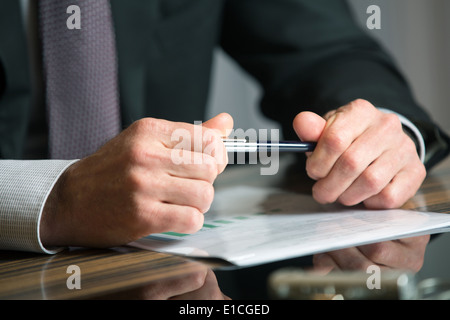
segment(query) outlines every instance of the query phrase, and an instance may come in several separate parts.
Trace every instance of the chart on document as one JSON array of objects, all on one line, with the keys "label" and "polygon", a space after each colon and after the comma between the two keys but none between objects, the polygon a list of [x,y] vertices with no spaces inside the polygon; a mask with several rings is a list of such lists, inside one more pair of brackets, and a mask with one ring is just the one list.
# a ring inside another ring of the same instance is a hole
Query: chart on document
[{"label": "chart on document", "polygon": [[347,208],[337,205],[323,205],[316,203],[310,195],[299,194],[274,188],[237,187],[218,191],[210,210],[205,215],[205,221],[202,229],[193,234],[186,234],[171,232],[150,235],[130,244],[141,248],[191,257],[216,258],[224,260],[236,266],[244,267],[365,244],[419,235],[446,232],[450,230],[450,215],[440,213],[409,211],[411,210],[367,210],[362,207],[354,208]]}]

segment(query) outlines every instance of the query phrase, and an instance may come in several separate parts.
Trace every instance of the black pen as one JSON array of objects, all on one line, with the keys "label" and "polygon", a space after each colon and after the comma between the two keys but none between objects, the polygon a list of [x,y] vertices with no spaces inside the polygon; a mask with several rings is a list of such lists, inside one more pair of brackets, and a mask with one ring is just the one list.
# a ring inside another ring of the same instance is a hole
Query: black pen
[{"label": "black pen", "polygon": [[224,138],[223,141],[225,145],[227,152],[258,152],[262,151],[281,152],[310,152],[314,150],[316,143],[312,142],[290,141],[278,141],[280,142],[264,141],[250,142],[245,139],[232,139]]}]

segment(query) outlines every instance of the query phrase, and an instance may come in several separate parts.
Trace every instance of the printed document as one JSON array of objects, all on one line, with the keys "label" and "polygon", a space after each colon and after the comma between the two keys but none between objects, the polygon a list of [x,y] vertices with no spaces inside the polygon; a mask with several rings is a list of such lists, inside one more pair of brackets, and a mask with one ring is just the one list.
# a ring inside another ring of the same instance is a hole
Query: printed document
[{"label": "printed document", "polygon": [[368,210],[363,207],[350,208],[337,205],[321,205],[314,201],[311,195],[299,194],[273,188],[235,187],[218,191],[211,208],[205,215],[205,221],[202,229],[194,234],[185,234],[170,232],[150,235],[130,244],[141,248],[184,256],[222,259],[235,266],[244,267],[340,249],[344,248],[420,235],[446,232],[450,230],[450,214],[401,210]]}]

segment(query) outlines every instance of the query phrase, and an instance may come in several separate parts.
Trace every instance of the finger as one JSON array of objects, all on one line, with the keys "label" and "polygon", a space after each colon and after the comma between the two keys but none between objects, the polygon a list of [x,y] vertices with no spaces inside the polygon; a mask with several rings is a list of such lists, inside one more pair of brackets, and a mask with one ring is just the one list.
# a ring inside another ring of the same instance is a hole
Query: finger
[{"label": "finger", "polygon": [[369,259],[360,251],[358,247],[349,248],[328,252],[328,254],[340,270],[361,270],[366,271],[368,267],[375,264],[374,262]]},{"label": "finger", "polygon": [[185,150],[200,152],[205,148],[205,144],[208,144],[213,136],[217,136],[219,139],[226,134],[230,133],[233,127],[233,120],[231,116],[225,113],[223,113],[205,122],[201,125],[197,124],[191,124],[180,122],[171,122],[163,120],[156,120],[159,121],[154,127],[156,127],[156,131],[162,133],[164,137],[164,143],[167,148],[171,149],[178,146],[179,148],[182,145]]},{"label": "finger", "polygon": [[[337,160],[330,173],[314,186],[314,196],[319,202],[328,203],[338,200],[345,205],[355,205],[371,196],[379,193],[408,162],[419,160],[414,146],[410,138],[405,135],[402,129],[398,117],[394,115],[386,115],[380,113],[367,130],[359,136]],[[384,138],[380,139],[380,131]]]},{"label": "finger", "polygon": [[207,269],[190,273],[186,275],[176,277],[153,282],[146,286],[141,289],[142,293],[141,300],[165,300],[169,299],[174,296],[182,295],[182,294],[196,290],[202,286],[204,281],[203,279],[206,277]]},{"label": "finger", "polygon": [[202,164],[203,157],[202,153],[209,155],[217,160],[217,173],[220,174],[225,168],[228,163],[228,156],[224,145],[222,141],[222,137],[230,133],[233,125],[233,119],[228,114],[223,113],[206,122],[202,126],[194,125],[190,127],[183,126],[175,129],[172,135],[170,143],[166,143],[167,147],[172,149],[172,157],[175,164],[185,163],[198,164]]},{"label": "finger", "polygon": [[396,150],[389,150],[381,155],[360,174],[357,177],[348,188],[341,193],[338,198],[339,202],[347,206],[352,206],[358,204],[371,197],[379,193],[389,184],[393,177],[395,177],[405,164],[405,162]]},{"label": "finger", "polygon": [[[234,125],[233,117],[226,113],[222,113],[204,123],[203,122],[203,127],[211,129],[219,133],[219,138],[228,137],[232,130]],[[222,173],[228,163],[228,154],[222,141],[216,138],[218,136],[207,138],[212,142],[206,147],[204,152],[210,155],[216,159],[218,163],[218,174]],[[207,131],[207,134],[211,134],[211,132]]]},{"label": "finger", "polygon": [[[380,141],[378,134],[374,133],[369,129],[354,141],[342,155],[338,159],[327,176],[317,182],[313,188],[313,195],[316,200],[321,203],[334,203],[338,198],[341,200],[354,200],[348,197],[340,198],[347,193],[348,188],[352,188],[351,191],[360,191],[352,186],[357,181],[361,181],[360,176],[367,171],[369,166],[384,152],[385,144]],[[393,176],[400,168],[397,168],[395,172],[388,171],[384,169],[383,173],[386,175],[391,174],[385,182],[387,184]],[[388,169],[392,165],[389,161]],[[396,158],[388,158],[391,161]],[[369,172],[373,172],[372,168]],[[357,204],[358,202],[352,204]]]},{"label": "finger", "polygon": [[415,237],[393,241],[389,241],[368,245],[360,246],[359,249],[366,257],[377,264],[381,264],[394,269],[411,270],[416,272],[419,271],[423,264],[426,247],[430,238],[429,234],[424,236]]},{"label": "finger", "polygon": [[160,201],[171,204],[196,208],[199,212],[204,213],[208,211],[214,198],[214,189],[211,183],[200,180],[196,180],[173,177],[167,177],[166,181],[161,183],[161,187],[157,192],[157,196]]},{"label": "finger", "polygon": [[217,130],[222,137],[227,137],[230,133],[233,128],[234,124],[233,118],[229,114],[225,113],[222,113],[218,115],[207,121],[203,123],[203,127],[204,127],[212,129]]},{"label": "finger", "polygon": [[401,245],[391,241],[382,242],[360,246],[359,245],[358,250],[368,259],[379,265],[384,265],[390,267],[394,267],[395,265],[394,261],[396,257],[399,259],[403,259],[406,254]]},{"label": "finger", "polygon": [[328,111],[323,117],[325,120],[329,120],[331,116],[332,117],[337,111],[338,110],[330,110],[332,111]]},{"label": "finger", "polygon": [[[221,114],[206,122],[203,126],[179,122],[174,122],[160,119],[148,118],[141,119],[133,123],[126,131],[130,132],[141,141],[151,141],[156,139],[168,149],[172,149],[176,147],[193,151],[202,152],[206,144],[210,144],[211,136],[217,136],[219,141],[223,134],[231,131],[233,123],[232,117],[226,114]],[[208,133],[205,139],[204,138],[205,133]]]},{"label": "finger", "polygon": [[[301,141],[308,142],[317,142],[319,139],[325,127],[326,123],[325,119],[314,113],[310,112],[300,112],[294,119],[293,123],[293,127],[297,135]],[[311,154],[311,152],[305,152],[306,156],[309,157]]]},{"label": "finger", "polygon": [[190,151],[201,152],[205,149],[206,145],[210,143],[212,139],[217,137],[217,140],[220,140],[221,136],[221,131],[195,124],[194,125],[183,123],[173,123],[172,126],[173,127],[169,137],[166,134],[163,138],[163,143],[168,149],[172,149],[176,148]]},{"label": "finger", "polygon": [[373,119],[378,111],[371,105],[367,102],[364,103],[357,101],[339,109],[328,119],[326,125],[318,142],[315,150],[308,159],[306,169],[310,177],[316,180],[326,177],[332,169],[334,165],[339,158],[359,136],[369,128]]},{"label": "finger", "polygon": [[318,141],[325,127],[326,123],[325,119],[314,113],[310,112],[300,112],[294,119],[293,123],[293,127],[300,140],[314,142]]},{"label": "finger", "polygon": [[171,155],[172,160],[167,165],[166,171],[169,175],[182,178],[202,180],[211,183],[213,183],[222,168],[226,164],[219,163],[216,158],[204,153],[195,153],[188,151],[179,150],[176,152],[172,150]]},{"label": "finger", "polygon": [[215,274],[212,270],[208,270],[206,276],[204,277],[202,286],[196,289],[177,296],[172,297],[171,300],[229,300],[229,298],[223,294],[220,290]]},{"label": "finger", "polygon": [[147,176],[148,181],[154,180],[154,170],[157,168],[171,176],[191,179],[202,180],[211,183],[213,183],[219,173],[217,167],[223,165],[218,163],[216,158],[204,153],[197,153],[185,150],[172,150],[165,148],[141,148],[142,151],[136,152],[134,153],[139,155],[140,159],[134,156],[134,161],[138,161],[143,170],[139,174]]},{"label": "finger", "polygon": [[333,259],[328,253],[320,253],[322,254],[317,254],[313,256],[313,268],[314,272],[317,272],[321,274],[327,274],[332,271],[335,270],[339,270],[339,266],[337,264]]},{"label": "finger", "polygon": [[199,165],[211,163],[204,155],[207,155],[215,159],[216,167],[216,174],[220,174],[225,168],[228,163],[227,153],[224,144],[220,135],[216,130],[206,128],[196,125],[194,129],[193,138],[191,138],[191,132],[186,130],[177,130],[172,141],[172,142],[176,140],[178,143],[174,145],[172,149],[170,149],[172,162],[176,165],[185,164],[192,164]]},{"label": "finger", "polygon": [[143,215],[143,224],[148,227],[143,236],[153,233],[158,233],[172,231],[182,233],[191,234],[196,232],[202,228],[204,220],[204,215],[194,207],[178,205],[156,201],[150,201],[145,205],[144,203],[141,211]]},{"label": "finger", "polygon": [[416,194],[425,178],[426,174],[425,168],[421,162],[418,159],[417,162],[410,164],[402,169],[389,183],[381,192],[365,200],[364,203],[367,208],[374,209],[391,209],[400,207]]},{"label": "finger", "polygon": [[223,142],[221,135],[218,135],[216,130],[208,129],[204,134],[205,146],[203,150],[203,153],[212,157],[216,160],[217,168],[217,175],[223,172],[225,168],[228,163],[228,156],[227,151]]}]

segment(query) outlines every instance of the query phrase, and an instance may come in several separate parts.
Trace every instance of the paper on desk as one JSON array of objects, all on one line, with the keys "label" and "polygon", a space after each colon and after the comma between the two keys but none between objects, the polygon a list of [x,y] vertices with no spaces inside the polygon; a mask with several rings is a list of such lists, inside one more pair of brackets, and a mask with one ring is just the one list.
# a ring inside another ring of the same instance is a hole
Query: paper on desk
[{"label": "paper on desk", "polygon": [[170,232],[150,235],[130,244],[145,249],[193,257],[219,258],[241,267],[260,264],[365,244],[420,235],[450,231],[450,215],[437,213],[397,210],[370,211],[362,208],[350,209],[335,205],[321,205],[315,202],[311,196],[288,192],[277,189],[242,187],[236,187],[217,192],[212,206],[209,212],[205,214],[205,222],[203,228],[197,233],[188,235]]}]

